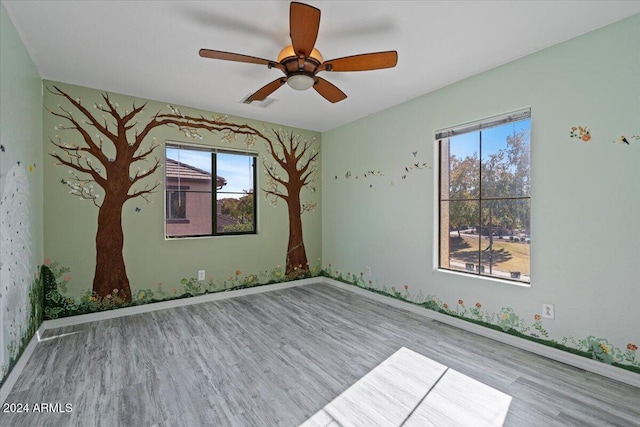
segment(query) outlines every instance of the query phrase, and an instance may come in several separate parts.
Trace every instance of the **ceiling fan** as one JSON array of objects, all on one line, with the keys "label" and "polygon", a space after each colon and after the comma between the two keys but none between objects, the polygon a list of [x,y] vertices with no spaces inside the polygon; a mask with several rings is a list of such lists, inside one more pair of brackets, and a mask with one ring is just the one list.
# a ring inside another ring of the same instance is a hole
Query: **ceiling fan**
[{"label": "ceiling fan", "polygon": [[324,98],[333,103],[339,102],[347,97],[339,88],[316,74],[323,71],[336,72],[375,70],[394,67],[397,63],[397,51],[378,52],[361,54],[324,61],[319,51],[314,48],[318,33],[320,20],[320,9],[298,2],[290,2],[290,36],[292,44],[282,49],[276,61],[241,54],[205,49],[200,49],[200,57],[265,65],[269,68],[276,68],[282,71],[285,75],[267,84],[248,97],[244,102],[261,101],[286,83],[295,90],[305,90],[312,87]]}]

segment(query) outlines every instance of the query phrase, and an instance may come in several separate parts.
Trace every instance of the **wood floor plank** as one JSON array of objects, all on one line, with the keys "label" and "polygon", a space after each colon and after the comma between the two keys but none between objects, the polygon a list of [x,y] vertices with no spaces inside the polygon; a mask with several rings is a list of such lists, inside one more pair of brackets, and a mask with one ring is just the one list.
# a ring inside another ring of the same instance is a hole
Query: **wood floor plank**
[{"label": "wood floor plank", "polygon": [[413,410],[445,372],[447,368],[443,365],[433,361],[403,347],[376,367],[370,372],[331,402],[323,409],[340,425],[347,427],[368,427],[375,425],[390,427],[400,426],[409,416]]},{"label": "wood floor plank", "polygon": [[640,418],[640,390],[429,319],[322,283],[287,289],[84,324],[48,331],[46,337],[78,332],[39,343],[7,399],[7,403],[26,402],[72,403],[72,413],[0,413],[0,426],[25,427],[57,426],[161,427],[188,426],[299,426],[403,346],[513,397],[505,425],[514,427],[578,425],[583,426],[638,426]]},{"label": "wood floor plank", "polygon": [[303,423],[300,427],[325,427],[333,425],[339,426],[331,416],[323,409],[322,409],[316,413],[310,418]]},{"label": "wood floor plank", "polygon": [[447,426],[470,427],[499,427],[503,426],[512,398],[508,395],[458,372],[449,368],[435,386],[419,405],[403,425],[410,427],[428,427]]}]

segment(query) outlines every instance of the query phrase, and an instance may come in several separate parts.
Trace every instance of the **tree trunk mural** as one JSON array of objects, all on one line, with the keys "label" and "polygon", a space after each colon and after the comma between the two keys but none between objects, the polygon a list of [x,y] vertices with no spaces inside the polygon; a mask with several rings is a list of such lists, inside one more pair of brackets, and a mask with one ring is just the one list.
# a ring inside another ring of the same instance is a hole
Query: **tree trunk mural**
[{"label": "tree trunk mural", "polygon": [[[160,182],[142,185],[140,181],[152,176],[161,165],[156,157],[148,169],[134,168],[138,162],[145,162],[159,145],[154,138],[150,144],[142,145],[152,130],[160,126],[174,126],[187,137],[199,137],[199,130],[222,133],[222,140],[231,141],[243,135],[247,145],[253,144],[258,137],[266,142],[269,154],[276,162],[268,167],[264,158],[268,179],[267,195],[274,198],[274,204],[281,198],[287,203],[289,219],[289,237],[285,270],[287,277],[294,278],[309,271],[303,237],[301,215],[305,211],[312,210],[315,204],[302,205],[299,192],[306,187],[313,191],[311,184],[316,178],[315,164],[319,154],[312,144],[289,132],[272,131],[275,141],[248,125],[228,123],[223,115],[210,118],[185,116],[171,106],[172,114],[155,114],[143,125],[137,118],[147,104],[135,106],[121,114],[118,104],[111,101],[108,94],[102,94],[104,104],[94,104],[95,115],[82,104],[82,100],[71,96],[56,86],[49,92],[65,99],[81,116],[78,120],[70,110],[58,105],[58,110],[49,113],[64,120],[56,129],[76,132],[80,137],[81,144],[68,144],[58,135],[51,142],[61,153],[54,151],[50,154],[59,164],[69,167],[70,178],[61,180],[71,189],[70,193],[84,200],[90,200],[99,209],[96,236],[96,262],[92,291],[99,297],[117,297],[124,302],[132,301],[132,296],[123,253],[124,237],[122,225],[123,206],[129,199],[140,198],[146,199],[160,187]],[[279,176],[277,165],[284,170],[288,177]]]},{"label": "tree trunk mural", "polygon": [[[82,144],[65,143],[59,135],[49,141],[63,153],[53,152],[49,154],[61,165],[69,166],[71,176],[61,181],[71,188],[71,194],[85,200],[91,200],[99,209],[96,237],[96,265],[92,289],[97,296],[106,297],[113,293],[126,302],[131,301],[131,292],[123,257],[124,237],[122,227],[122,211],[124,203],[130,199],[140,197],[145,199],[156,190],[160,183],[138,187],[139,181],[154,174],[160,165],[157,157],[150,168],[130,174],[131,166],[140,161],[144,161],[159,145],[154,142],[148,147],[141,147],[145,136],[132,130],[138,123],[135,118],[143,109],[145,105],[134,107],[131,112],[125,111],[124,115],[119,112],[117,103],[112,103],[107,94],[103,94],[104,104],[95,104],[94,108],[104,118],[100,120],[84,106],[79,98],[75,99],[54,85],[50,92],[66,99],[79,113],[82,118],[76,119],[71,111],[59,106],[59,111],[50,111],[53,115],[64,119],[67,124],[58,125],[57,130],[72,130],[80,135]],[[103,196],[94,184],[105,192]],[[95,133],[95,138],[90,135]]]},{"label": "tree trunk mural", "polygon": [[287,204],[289,220],[289,236],[286,261],[286,273],[288,277],[304,273],[308,271],[308,263],[304,244],[302,227],[300,203],[298,199],[298,203],[292,202]]},{"label": "tree trunk mural", "polygon": [[[312,185],[316,178],[316,164],[319,154],[311,142],[302,139],[299,135],[295,135],[291,132],[274,131],[275,143],[265,137],[269,152],[275,161],[275,164],[264,164],[268,178],[268,188],[264,191],[273,198],[274,204],[279,199],[284,200],[287,204],[289,220],[289,238],[288,242],[285,274],[290,278],[294,278],[309,272],[309,267],[304,242],[301,216],[303,212],[312,210],[316,206],[312,204],[302,204],[300,197],[301,190],[305,187],[312,191],[316,191]],[[280,166],[287,174],[287,178],[278,175],[276,164]]]},{"label": "tree trunk mural", "polygon": [[[317,178],[317,162],[320,153],[313,141],[304,140],[301,136],[290,131],[276,130],[272,129],[268,136],[250,126],[227,123],[225,117],[217,117],[210,119],[184,116],[175,108],[172,115],[158,115],[157,119],[176,126],[188,137],[199,138],[199,130],[217,131],[223,133],[223,140],[233,141],[237,136],[244,136],[247,146],[254,144],[257,137],[266,143],[268,153],[274,162],[269,164],[267,157],[263,158],[263,164],[268,178],[267,187],[264,191],[274,205],[280,200],[284,200],[287,205],[289,224],[289,233],[285,271],[286,277],[293,279],[310,272],[304,243],[302,223],[302,214],[315,208],[315,203],[301,203],[301,191],[305,188],[312,192],[316,191],[313,185]],[[282,176],[279,171],[283,171],[287,176]]]},{"label": "tree trunk mural", "polygon": [[123,255],[124,243],[124,235],[122,227],[122,216],[123,202],[107,193],[98,214],[98,224],[96,236],[96,264],[93,285],[93,289],[98,295],[105,296],[114,292],[120,298],[126,301],[131,301],[131,293]]}]

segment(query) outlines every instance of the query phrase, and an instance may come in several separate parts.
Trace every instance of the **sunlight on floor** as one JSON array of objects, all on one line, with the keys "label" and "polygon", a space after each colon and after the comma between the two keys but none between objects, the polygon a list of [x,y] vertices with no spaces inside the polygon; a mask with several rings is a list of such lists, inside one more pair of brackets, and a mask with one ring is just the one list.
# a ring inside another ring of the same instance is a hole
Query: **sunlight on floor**
[{"label": "sunlight on floor", "polygon": [[303,424],[304,427],[325,426],[387,426],[391,427],[406,426],[502,426],[506,418],[512,397],[404,347],[403,347],[354,384]]}]

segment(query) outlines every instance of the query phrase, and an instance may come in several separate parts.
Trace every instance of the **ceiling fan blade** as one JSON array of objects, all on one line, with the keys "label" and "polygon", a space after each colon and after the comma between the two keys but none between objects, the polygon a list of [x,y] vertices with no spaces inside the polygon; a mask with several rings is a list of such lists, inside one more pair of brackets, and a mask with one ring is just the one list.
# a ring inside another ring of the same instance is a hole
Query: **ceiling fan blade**
[{"label": "ceiling fan blade", "polygon": [[398,56],[396,51],[386,51],[384,52],[379,52],[356,55],[329,60],[319,66],[317,72],[324,71],[337,71],[341,72],[346,71],[362,71],[382,69],[396,67]]},{"label": "ceiling fan blade", "polygon": [[306,58],[311,54],[317,38],[320,20],[320,10],[314,7],[298,2],[291,2],[290,7],[290,36],[294,50],[297,55],[302,55]]},{"label": "ceiling fan blade", "polygon": [[245,100],[250,102],[258,100],[259,101],[264,100],[268,96],[279,88],[286,82],[286,78],[279,78],[269,83],[254,93],[249,97]]},{"label": "ceiling fan blade", "polygon": [[261,58],[240,54],[221,51],[205,49],[200,49],[199,53],[201,57],[208,58],[223,60],[258,64],[262,65],[266,65],[271,68],[272,67],[280,69],[284,72],[286,70],[284,66],[277,62]]},{"label": "ceiling fan blade", "polygon": [[340,89],[331,83],[326,80],[316,76],[315,78],[317,81],[313,87],[318,93],[330,102],[335,103],[345,99],[347,95],[343,93]]}]

